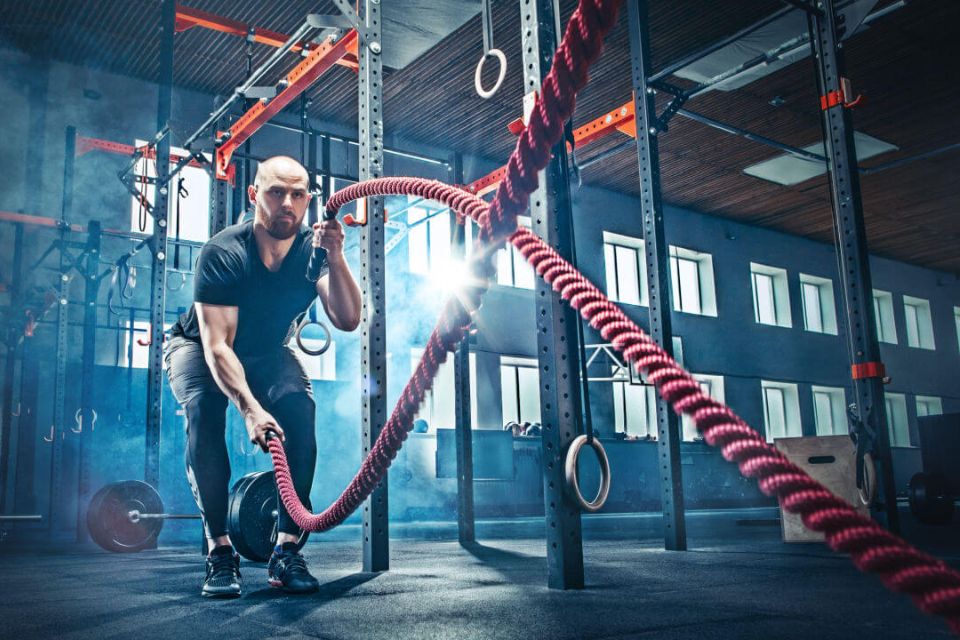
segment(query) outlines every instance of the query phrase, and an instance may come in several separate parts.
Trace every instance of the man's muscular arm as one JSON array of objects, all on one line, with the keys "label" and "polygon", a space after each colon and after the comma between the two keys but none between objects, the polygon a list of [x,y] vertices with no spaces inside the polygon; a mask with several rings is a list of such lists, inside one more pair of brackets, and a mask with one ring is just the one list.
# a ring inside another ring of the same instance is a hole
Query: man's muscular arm
[{"label": "man's muscular arm", "polygon": [[266,452],[266,431],[273,431],[283,440],[283,431],[272,416],[264,410],[251,391],[247,382],[242,364],[232,348],[236,332],[238,317],[238,308],[233,306],[223,306],[196,302],[195,306],[198,319],[205,360],[218,386],[237,407],[243,416],[251,442],[256,442]]},{"label": "man's muscular arm", "polygon": [[327,252],[328,273],[317,281],[316,290],[321,299],[325,312],[335,327],[343,331],[353,331],[359,325],[362,305],[361,292],[343,255],[344,232],[339,222],[334,218],[314,225],[313,247],[323,247]]}]

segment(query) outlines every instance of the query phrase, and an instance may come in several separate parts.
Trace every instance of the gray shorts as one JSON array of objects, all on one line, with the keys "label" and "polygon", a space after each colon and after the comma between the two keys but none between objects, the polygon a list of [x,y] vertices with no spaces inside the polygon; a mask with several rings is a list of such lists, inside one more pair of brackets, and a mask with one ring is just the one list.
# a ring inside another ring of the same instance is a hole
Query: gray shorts
[{"label": "gray shorts", "polygon": [[[255,398],[267,408],[284,396],[294,393],[305,393],[312,398],[311,382],[295,352],[290,347],[282,346],[265,355],[240,357],[247,382]],[[204,358],[203,348],[200,343],[180,336],[174,336],[165,344],[164,355],[168,379],[174,396],[181,405],[185,405],[201,394],[223,394],[214,379]]]}]

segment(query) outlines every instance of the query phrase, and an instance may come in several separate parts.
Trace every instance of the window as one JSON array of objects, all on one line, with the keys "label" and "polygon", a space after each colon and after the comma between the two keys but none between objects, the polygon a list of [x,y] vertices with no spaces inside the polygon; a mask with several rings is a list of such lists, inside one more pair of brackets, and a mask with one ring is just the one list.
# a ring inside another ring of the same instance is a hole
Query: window
[{"label": "window", "polygon": [[[700,374],[693,374],[693,376],[699,383],[702,391],[714,399],[722,403],[725,402],[724,380],[723,376]],[[702,439],[691,417],[684,414],[681,417],[681,423],[682,439],[685,441],[697,441]]]},{"label": "window", "polygon": [[[508,246],[498,252],[497,257],[497,283],[501,285],[529,289],[534,289],[535,275],[533,269],[517,249],[508,243]],[[531,222],[529,217],[518,216],[518,225],[530,228]]]},{"label": "window", "polygon": [[[149,342],[150,322],[140,320],[126,321],[126,330],[122,332],[119,359],[119,367],[147,368],[149,361]],[[170,329],[173,323],[166,323],[164,327],[165,332]],[[161,359],[163,369],[167,368],[165,359]]]},{"label": "window", "polygon": [[717,313],[712,256],[709,254],[671,245],[669,248],[673,302],[673,310],[689,313],[716,317]]},{"label": "window", "polygon": [[935,348],[929,300],[903,295],[904,305],[907,342],[910,347],[934,350]]},{"label": "window", "polygon": [[918,395],[916,398],[917,416],[920,417],[934,415],[942,415],[943,411],[941,397],[923,396]]},{"label": "window", "polygon": [[519,423],[526,421],[532,423],[541,421],[540,410],[538,361],[535,359],[501,356],[501,389],[502,411],[504,423],[512,421]]},{"label": "window", "polygon": [[[434,433],[437,428],[454,428],[456,424],[456,408],[454,356],[449,354],[447,360],[440,365],[433,386],[427,393],[423,403],[415,417],[425,420],[428,424],[430,433]],[[477,421],[476,384],[476,354],[470,352],[469,358],[470,393],[471,397],[471,427],[476,429]],[[424,352],[424,348],[410,348],[410,373],[414,372],[418,363]]]},{"label": "window", "polygon": [[800,277],[804,314],[804,328],[808,331],[837,335],[838,331],[833,284],[831,279],[808,275],[801,273]]},{"label": "window", "polygon": [[792,321],[786,270],[778,268],[750,262],[753,293],[754,315],[757,323],[775,326],[792,327]]},{"label": "window", "polygon": [[764,417],[767,441],[772,443],[775,438],[790,437],[798,437],[802,435],[802,429],[800,419],[797,384],[761,381],[763,397]]},{"label": "window", "polygon": [[607,295],[611,300],[636,305],[647,305],[647,279],[644,258],[644,240],[603,231]]},{"label": "window", "polygon": [[816,432],[818,436],[839,435],[845,435],[849,433],[849,429],[846,411],[845,389],[839,388],[812,386],[812,392],[814,405]]},{"label": "window", "polygon": [[[168,215],[168,232],[171,239],[176,238],[178,227],[180,238],[184,240],[203,242],[209,239],[209,224],[210,176],[204,168],[187,165],[171,181],[169,186]],[[143,210],[137,198],[131,196],[131,231],[153,234],[153,217]],[[135,166],[134,174],[156,177],[156,162],[143,157]],[[154,204],[155,190],[154,185],[146,185],[144,191],[148,201]],[[180,197],[178,221],[177,209],[178,191],[181,178],[183,188],[186,194]],[[171,147],[171,154],[181,156],[187,155],[187,150]],[[146,141],[136,140],[134,145],[141,146],[145,145]]]},{"label": "window", "polygon": [[892,344],[897,344],[898,342],[894,318],[892,293],[874,289],[873,294],[875,321],[879,341]]},{"label": "window", "polygon": [[960,307],[954,307],[954,316],[956,328],[958,344],[958,348],[960,348]]},{"label": "window", "polygon": [[643,438],[656,439],[658,434],[656,405],[657,397],[655,388],[651,385],[624,381],[612,383],[614,402],[615,431]]},{"label": "window", "polygon": [[451,213],[447,210],[441,210],[412,206],[406,209],[408,229],[408,251],[410,272],[425,275],[432,275],[446,268],[449,264],[451,251]]},{"label": "window", "polygon": [[911,447],[905,394],[885,393],[885,402],[887,417],[890,446],[895,447]]}]

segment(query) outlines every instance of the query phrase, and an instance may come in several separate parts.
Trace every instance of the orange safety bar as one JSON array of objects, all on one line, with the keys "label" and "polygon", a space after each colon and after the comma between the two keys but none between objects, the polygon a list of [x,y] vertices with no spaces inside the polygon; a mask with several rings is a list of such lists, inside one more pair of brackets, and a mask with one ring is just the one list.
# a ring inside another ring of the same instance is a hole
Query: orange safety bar
[{"label": "orange safety bar", "polygon": [[[252,30],[252,37],[255,42],[276,47],[280,47],[288,40],[289,36],[270,30],[252,27],[246,24],[207,12],[177,4],[176,9],[176,15],[175,32],[182,32],[194,27],[200,27],[245,38]],[[358,64],[357,51],[355,49],[334,63],[358,71]],[[311,51],[323,45],[307,42],[293,45],[292,51],[299,52],[305,49]]]},{"label": "orange safety bar", "polygon": [[[636,131],[634,105],[632,100],[615,109],[574,130],[574,140],[577,147],[581,147],[606,136],[615,131],[619,131],[631,137],[636,137]],[[506,167],[504,166],[469,184],[465,188],[476,195],[481,196],[496,190],[500,182],[506,174]],[[512,122],[508,126],[509,130],[516,135],[522,133],[524,127],[521,120]]]},{"label": "orange safety bar", "polygon": [[326,42],[310,51],[307,57],[284,78],[285,88],[268,102],[258,101],[229,128],[228,135],[218,132],[217,139],[223,141],[216,149],[216,168],[217,178],[223,180],[229,179],[228,170],[233,153],[265,123],[284,108],[310,86],[339,60],[349,53],[357,54],[358,32],[352,28],[334,43]]},{"label": "orange safety bar", "polygon": [[[106,140],[81,136],[76,137],[75,156],[81,156],[95,150],[127,156],[132,156],[137,150],[141,151],[146,158],[155,159],[156,153],[154,149],[146,146],[138,147]],[[170,164],[177,164],[184,156],[174,154],[170,154]],[[191,160],[188,165],[193,167],[202,168],[202,165],[195,160]]]}]

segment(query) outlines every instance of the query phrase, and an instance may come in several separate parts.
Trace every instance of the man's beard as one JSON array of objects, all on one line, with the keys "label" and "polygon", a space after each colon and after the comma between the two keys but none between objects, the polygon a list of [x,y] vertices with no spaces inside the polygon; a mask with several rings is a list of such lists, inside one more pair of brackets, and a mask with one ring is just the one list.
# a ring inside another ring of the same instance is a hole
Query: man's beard
[{"label": "man's beard", "polygon": [[264,225],[269,235],[275,239],[280,240],[285,240],[290,238],[297,234],[301,225],[290,219],[286,215],[282,214],[268,221],[268,224]]}]

